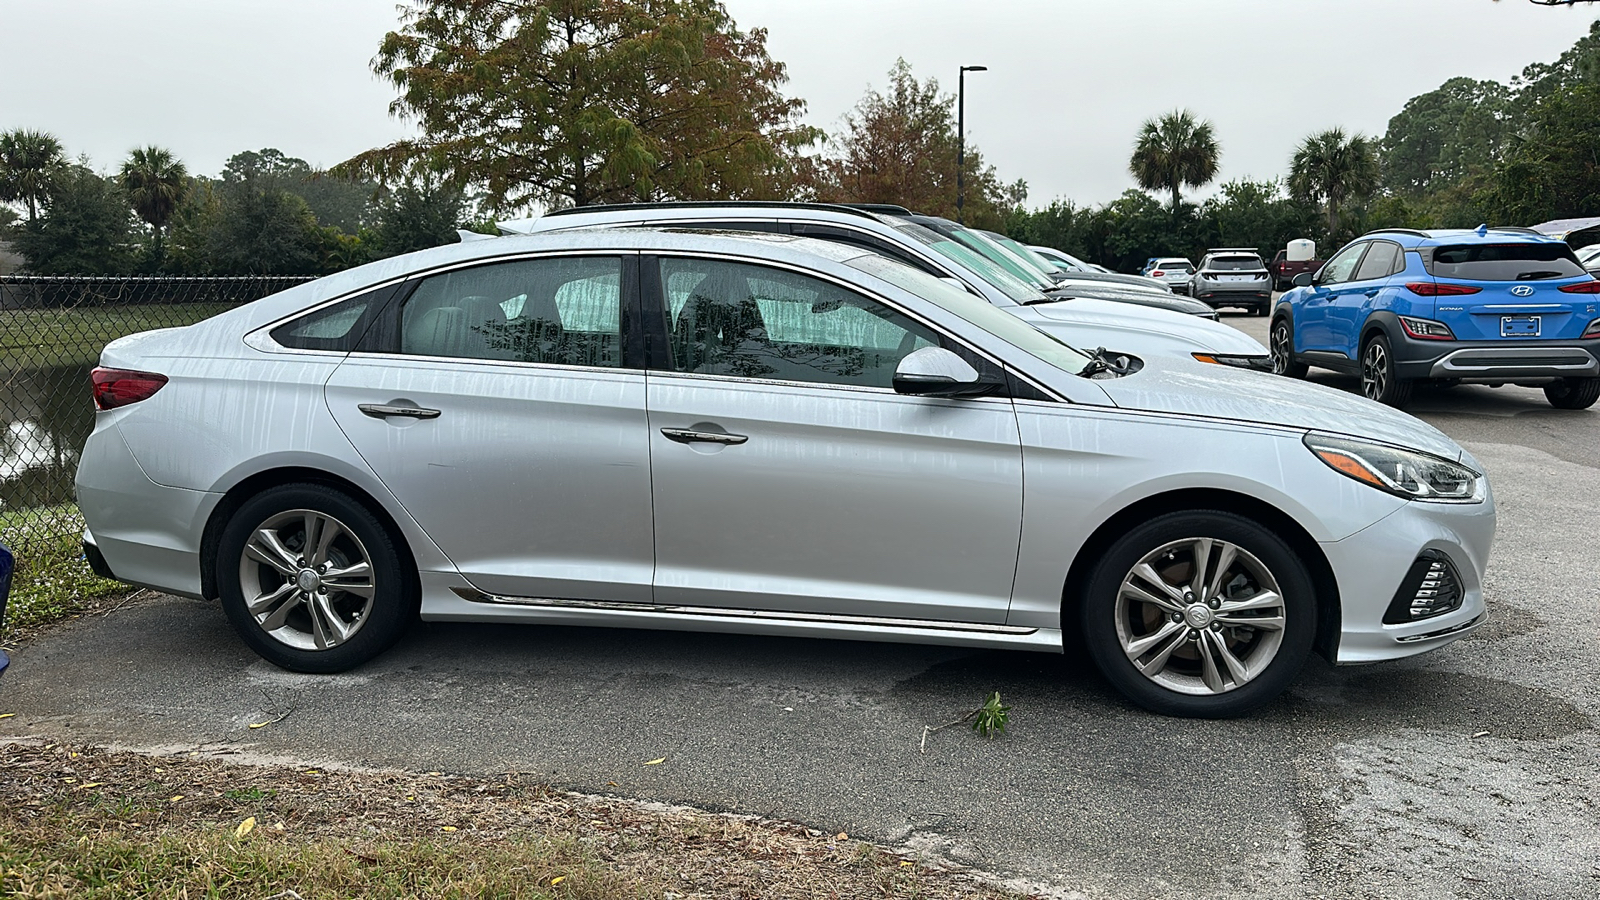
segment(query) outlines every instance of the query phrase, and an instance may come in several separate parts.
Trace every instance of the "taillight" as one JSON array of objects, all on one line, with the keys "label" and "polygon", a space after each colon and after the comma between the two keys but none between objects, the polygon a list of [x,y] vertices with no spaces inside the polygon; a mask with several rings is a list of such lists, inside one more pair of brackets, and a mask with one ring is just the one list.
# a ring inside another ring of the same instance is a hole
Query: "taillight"
[{"label": "taillight", "polygon": [[1591,321],[1581,336],[1583,339],[1594,338],[1600,338],[1600,318]]},{"label": "taillight", "polygon": [[1455,336],[1448,326],[1441,322],[1408,316],[1397,316],[1405,333],[1414,338],[1434,340],[1454,340]]},{"label": "taillight", "polygon": [[166,376],[156,373],[96,367],[91,374],[94,402],[99,410],[110,410],[148,399],[169,381]]},{"label": "taillight", "polygon": [[1475,294],[1480,292],[1481,288],[1471,286],[1454,284],[1443,284],[1435,282],[1412,282],[1405,285],[1408,290],[1420,296],[1450,296]]},{"label": "taillight", "polygon": [[1150,273],[1150,277],[1157,278],[1163,277],[1166,273],[1164,271],[1157,269],[1159,270],[1154,270]]},{"label": "taillight", "polygon": [[1586,282],[1582,282],[1561,286],[1559,290],[1566,293],[1585,294],[1600,294],[1600,280],[1591,280]]}]

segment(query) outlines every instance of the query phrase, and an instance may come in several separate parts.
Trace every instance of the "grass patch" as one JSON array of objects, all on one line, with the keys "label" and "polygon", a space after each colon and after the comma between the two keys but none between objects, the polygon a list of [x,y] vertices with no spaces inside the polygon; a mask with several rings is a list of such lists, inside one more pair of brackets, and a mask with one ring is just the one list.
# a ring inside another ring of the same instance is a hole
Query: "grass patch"
[{"label": "grass patch", "polygon": [[0,625],[0,640],[9,641],[50,624],[98,607],[111,598],[124,596],[131,590],[128,585],[96,576],[82,557],[81,538],[84,523],[75,505],[15,510],[0,510],[0,540],[15,553],[16,565],[4,623]]},{"label": "grass patch", "polygon": [[560,793],[511,775],[485,778],[234,765],[212,760],[13,744],[0,748],[0,896],[283,898],[346,897],[492,897],[577,900],[677,897],[804,898],[1012,898],[1019,896],[978,883],[952,867],[923,863],[880,847],[791,823],[727,817],[681,809],[647,808],[629,801]]},{"label": "grass patch", "polygon": [[192,324],[240,304],[226,303],[163,304],[110,306],[102,308],[42,309],[0,311],[0,368],[51,367],[95,364],[103,347],[112,340],[147,330]]}]

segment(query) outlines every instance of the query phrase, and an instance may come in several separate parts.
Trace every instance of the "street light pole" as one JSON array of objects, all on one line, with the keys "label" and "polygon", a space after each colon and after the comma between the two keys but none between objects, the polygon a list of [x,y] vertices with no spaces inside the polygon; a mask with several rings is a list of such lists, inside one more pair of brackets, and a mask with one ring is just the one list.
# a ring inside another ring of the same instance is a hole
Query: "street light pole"
[{"label": "street light pole", "polygon": [[964,77],[967,71],[978,72],[987,71],[987,66],[963,66],[959,67],[958,84],[958,160],[957,183],[958,188],[957,203],[957,219],[959,224],[964,224],[963,210],[964,202]]}]

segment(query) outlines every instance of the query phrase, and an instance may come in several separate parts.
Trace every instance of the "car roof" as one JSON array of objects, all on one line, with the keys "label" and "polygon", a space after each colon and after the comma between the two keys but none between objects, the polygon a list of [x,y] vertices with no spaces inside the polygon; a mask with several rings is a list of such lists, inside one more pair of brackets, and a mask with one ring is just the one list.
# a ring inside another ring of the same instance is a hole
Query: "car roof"
[{"label": "car roof", "polygon": [[1515,226],[1480,227],[1476,229],[1429,229],[1425,230],[1401,228],[1380,229],[1363,234],[1360,239],[1381,237],[1398,243],[1407,248],[1431,247],[1449,244],[1491,243],[1500,244],[1516,243],[1539,244],[1565,243],[1560,239],[1526,228]]},{"label": "car roof", "polygon": [[879,204],[839,204],[767,201],[684,201],[593,205],[553,211],[538,217],[502,221],[496,224],[504,234],[519,234],[582,227],[589,224],[615,223],[637,217],[646,221],[656,214],[663,218],[692,218],[702,214],[705,218],[715,218],[730,214],[746,214],[759,219],[803,218],[809,220],[883,222],[882,216],[910,216],[911,212],[903,207]]}]

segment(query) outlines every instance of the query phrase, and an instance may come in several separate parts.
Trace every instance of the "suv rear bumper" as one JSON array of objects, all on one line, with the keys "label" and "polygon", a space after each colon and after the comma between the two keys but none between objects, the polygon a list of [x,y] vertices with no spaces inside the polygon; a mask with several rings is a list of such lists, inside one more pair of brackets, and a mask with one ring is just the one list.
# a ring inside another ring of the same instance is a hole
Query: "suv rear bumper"
[{"label": "suv rear bumper", "polygon": [[1424,341],[1406,337],[1393,344],[1396,373],[1406,379],[1454,379],[1468,381],[1515,382],[1521,380],[1535,381],[1556,378],[1600,376],[1600,340],[1542,341]]}]

